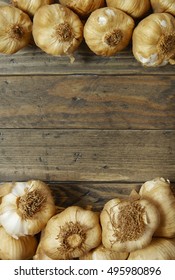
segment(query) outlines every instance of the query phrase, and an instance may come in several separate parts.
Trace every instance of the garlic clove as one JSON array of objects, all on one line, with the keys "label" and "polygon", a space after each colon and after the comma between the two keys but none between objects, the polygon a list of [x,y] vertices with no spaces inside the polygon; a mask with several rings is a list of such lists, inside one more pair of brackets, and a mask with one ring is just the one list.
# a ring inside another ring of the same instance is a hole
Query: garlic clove
[{"label": "garlic clove", "polygon": [[35,12],[42,6],[47,4],[51,4],[55,1],[51,0],[26,0],[28,1],[24,0],[12,0],[13,5],[18,8],[22,10],[31,16],[34,16]]},{"label": "garlic clove", "polygon": [[131,39],[132,34],[134,27],[134,20],[129,16],[125,13],[117,9],[113,8],[106,7],[98,9],[91,13],[84,26],[84,35],[85,41],[88,46],[95,54],[103,56],[111,56],[124,49],[129,43]]}]

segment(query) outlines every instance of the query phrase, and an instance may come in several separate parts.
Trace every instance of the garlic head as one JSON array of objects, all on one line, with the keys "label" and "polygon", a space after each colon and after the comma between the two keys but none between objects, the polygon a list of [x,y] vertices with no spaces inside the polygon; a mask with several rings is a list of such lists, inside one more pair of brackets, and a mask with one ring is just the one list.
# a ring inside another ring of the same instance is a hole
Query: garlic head
[{"label": "garlic head", "polygon": [[12,54],[27,46],[29,43],[31,39],[32,35],[32,22],[28,15],[19,9],[9,5],[0,6],[0,43],[1,41],[0,48],[0,53],[8,54]]},{"label": "garlic head", "polygon": [[113,8],[106,7],[98,9],[91,13],[84,26],[84,37],[87,45],[95,54],[105,56],[109,56],[114,55],[118,52],[122,50],[129,44],[132,34],[134,26],[134,20],[129,16],[125,13],[117,9]]},{"label": "garlic head", "polygon": [[34,256],[37,246],[37,241],[36,237],[32,236],[30,236],[20,237],[19,239],[15,239],[8,234],[7,233],[3,227],[1,225],[0,230],[0,259],[5,260],[25,260],[32,259],[33,255]]},{"label": "garlic head", "polygon": [[175,41],[175,18],[171,15],[167,13],[154,13],[141,20],[134,30],[132,39],[133,43],[133,52],[134,56],[142,65],[152,67],[159,66],[163,66],[169,63],[174,65],[175,61],[175,47],[174,49]]},{"label": "garlic head", "polygon": [[146,247],[151,241],[153,235],[159,224],[160,220],[159,213],[156,207],[152,203],[145,199],[133,200],[121,200],[117,198],[111,200],[106,203],[101,213],[100,217],[102,229],[102,244],[107,248],[114,251],[119,252],[130,252],[142,248]]},{"label": "garlic head", "polygon": [[30,235],[34,235],[41,231],[44,227],[49,219],[55,214],[56,209],[53,197],[49,188],[46,184],[40,181],[31,180],[27,182],[20,182],[12,183],[12,187],[11,192],[6,195],[2,197],[2,201],[0,205],[0,224],[4,227],[8,234],[17,239],[21,236]]},{"label": "garlic head", "polygon": [[154,12],[159,13],[165,13],[163,12],[169,13],[175,16],[175,1],[173,0],[150,0],[151,4],[152,7]]},{"label": "garlic head", "polygon": [[59,0],[60,4],[67,6],[69,8],[79,15],[81,17],[86,17],[93,11],[101,7],[104,7],[105,3],[104,0],[95,0],[97,1],[91,0]]},{"label": "garlic head", "polygon": [[55,56],[72,54],[78,47],[82,41],[83,37],[83,25],[81,21],[77,15],[72,11],[68,8],[59,4],[55,4],[51,5],[45,5],[38,9],[34,16],[33,23],[33,34],[34,40],[37,46],[47,53]]},{"label": "garlic head", "polygon": [[77,258],[81,256],[92,249],[100,245],[101,241],[101,229],[99,221],[99,216],[91,210],[85,210],[80,207],[76,206],[70,206],[64,210],[60,213],[52,217],[48,222],[45,228],[44,233],[40,241],[43,250],[47,256],[53,259],[58,259],[60,260]]},{"label": "garlic head", "polygon": [[120,0],[106,0],[107,6],[116,8],[121,10],[125,12],[131,16],[135,18],[139,18],[143,16],[149,11],[150,7],[150,1],[148,0],[124,0],[126,1]]},{"label": "garlic head", "polygon": [[153,203],[155,204],[158,209],[160,213],[160,223],[157,229],[154,234],[154,236],[163,237],[174,238],[175,236],[175,198],[173,193],[171,189],[170,181],[163,178],[159,178],[152,179],[154,180],[146,181],[141,187],[139,193],[142,198],[148,199]]},{"label": "garlic head", "polygon": [[35,12],[42,6],[48,4],[52,4],[53,2],[53,0],[26,0],[28,1],[24,0],[12,0],[13,5],[18,8],[22,10],[31,16],[34,16]]}]

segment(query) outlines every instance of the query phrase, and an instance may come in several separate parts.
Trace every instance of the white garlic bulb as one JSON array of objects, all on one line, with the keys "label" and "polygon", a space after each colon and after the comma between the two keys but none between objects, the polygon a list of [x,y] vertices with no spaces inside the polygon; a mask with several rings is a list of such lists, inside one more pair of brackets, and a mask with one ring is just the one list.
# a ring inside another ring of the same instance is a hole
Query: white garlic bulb
[{"label": "white garlic bulb", "polygon": [[9,5],[0,5],[0,53],[8,54],[12,54],[15,53],[29,44],[30,41],[32,36],[32,22],[29,17],[29,16],[19,9]]},{"label": "white garlic bulb", "polygon": [[161,66],[165,65],[169,63],[171,64],[175,64],[175,18],[171,15],[167,13],[154,13],[141,20],[137,26],[134,30],[133,35],[133,52],[134,56],[142,65],[147,66]]},{"label": "white garlic bulb", "polygon": [[98,9],[91,13],[84,26],[84,37],[87,45],[95,54],[105,56],[109,56],[114,55],[118,52],[122,50],[129,44],[132,34],[134,27],[134,20],[124,12],[114,8],[105,7]]},{"label": "white garlic bulb", "polygon": [[154,12],[159,13],[166,12],[171,14],[175,16],[175,1],[173,0],[150,0],[152,7]]},{"label": "white garlic bulb", "polygon": [[34,235],[41,231],[45,226],[48,221],[55,213],[56,209],[52,195],[50,189],[44,182],[32,180],[27,182],[20,182],[12,183],[12,187],[11,192],[6,195],[2,197],[2,201],[0,205],[0,223],[4,228],[8,234],[17,239],[21,236],[30,235]]},{"label": "white garlic bulb", "polygon": [[107,6],[116,8],[121,10],[125,12],[135,18],[139,18],[145,15],[148,11],[150,8],[150,1],[148,0],[124,0],[126,1],[120,0],[106,0]]},{"label": "white garlic bulb", "polygon": [[68,55],[73,53],[78,47],[82,41],[83,37],[83,25],[78,16],[72,11],[68,8],[59,4],[55,4],[51,5],[47,5],[43,6],[35,13],[33,21],[33,34],[34,40],[37,46],[47,53],[53,55]]},{"label": "white garlic bulb", "polygon": [[24,0],[12,0],[12,2],[14,5],[16,7],[22,10],[32,16],[33,16],[38,9],[42,6],[44,5],[53,3],[53,0],[26,0],[28,1]]}]

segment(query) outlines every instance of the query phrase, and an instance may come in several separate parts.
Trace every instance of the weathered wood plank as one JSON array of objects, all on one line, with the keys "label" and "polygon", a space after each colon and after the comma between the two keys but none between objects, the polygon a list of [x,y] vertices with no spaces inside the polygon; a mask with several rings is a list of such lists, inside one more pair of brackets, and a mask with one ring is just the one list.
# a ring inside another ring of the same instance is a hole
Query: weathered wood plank
[{"label": "weathered wood plank", "polygon": [[133,76],[122,76],[118,77],[114,76],[96,76],[86,75],[84,76],[40,76],[20,77],[16,76],[0,77],[0,128],[86,128],[109,129],[175,129],[175,76],[164,77],[154,76]]},{"label": "weathered wood plank", "polygon": [[172,181],[175,181],[175,131],[154,131],[105,130],[65,130],[15,129],[0,129],[0,181],[23,180],[34,178],[49,181],[100,181],[137,182],[144,181],[153,177],[162,176],[168,178]]}]

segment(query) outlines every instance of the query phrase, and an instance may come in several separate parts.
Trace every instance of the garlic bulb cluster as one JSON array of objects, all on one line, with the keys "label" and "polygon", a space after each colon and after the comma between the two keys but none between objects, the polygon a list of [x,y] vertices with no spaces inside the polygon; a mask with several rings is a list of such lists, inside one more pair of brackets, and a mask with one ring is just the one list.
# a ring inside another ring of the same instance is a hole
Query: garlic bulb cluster
[{"label": "garlic bulb cluster", "polygon": [[11,54],[15,53],[29,44],[30,41],[32,36],[32,22],[28,15],[19,9],[9,5],[0,5],[0,43],[1,41],[0,48],[0,53],[7,54]]},{"label": "garlic bulb cluster", "polygon": [[80,257],[87,252],[96,247],[100,245],[101,241],[101,229],[99,221],[99,216],[91,210],[85,210],[80,207],[76,206],[70,206],[60,213],[52,217],[48,222],[45,228],[42,236],[40,241],[40,245],[43,251],[49,258],[62,260],[67,259],[72,259]]},{"label": "garlic bulb cluster", "polygon": [[32,259],[33,255],[34,255],[37,247],[37,242],[38,244],[36,237],[32,236],[28,236],[20,237],[19,239],[15,239],[9,235],[7,233],[3,227],[1,225],[0,230],[0,259],[7,260],[23,260]]},{"label": "garlic bulb cluster", "polygon": [[62,55],[69,55],[73,53],[78,47],[82,41],[83,37],[83,25],[77,14],[76,15],[73,11],[66,7],[62,5],[58,4],[51,5],[45,5],[38,9],[34,16],[33,23],[33,35],[36,45],[40,48],[45,52],[49,54],[57,56]]},{"label": "garlic bulb cluster", "polygon": [[175,238],[171,239],[165,238],[153,238],[151,242],[146,248],[137,250],[129,254],[128,260],[175,260]]},{"label": "garlic bulb cluster", "polygon": [[139,18],[143,16],[149,11],[150,7],[150,0],[124,0],[126,1],[120,0],[106,0],[107,6],[116,8],[121,10],[132,16],[134,18]]},{"label": "garlic bulb cluster", "polygon": [[105,204],[100,216],[100,218],[102,229],[102,242],[105,247],[111,250],[118,252],[130,252],[146,247],[151,241],[153,235],[155,231],[158,227],[160,220],[160,215],[155,205],[148,200],[144,199],[137,199],[123,200],[116,198],[117,199],[112,199]]},{"label": "garlic bulb cluster", "polygon": [[157,229],[154,234],[154,236],[171,238],[175,238],[175,198],[173,192],[172,194],[171,186],[169,180],[165,180],[164,178],[155,178],[155,179],[145,182],[141,187],[139,193],[142,198],[149,199],[158,209],[160,213],[160,223]]},{"label": "garlic bulb cluster", "polygon": [[30,235],[34,235],[40,232],[45,226],[48,221],[55,213],[56,209],[53,197],[49,188],[46,184],[40,181],[31,180],[27,182],[21,182],[11,183],[11,189],[8,184],[9,189],[9,193],[5,195],[1,198],[0,211],[0,223],[9,235],[17,239],[22,236]]},{"label": "garlic bulb cluster", "polygon": [[91,0],[72,0],[59,0],[60,4],[64,5],[71,9],[75,12],[81,17],[87,17],[90,13],[99,8],[103,7],[105,5],[105,1],[103,0],[95,0],[97,1]]},{"label": "garlic bulb cluster", "polygon": [[105,7],[96,10],[91,13],[84,26],[84,37],[87,45],[95,54],[103,56],[109,56],[114,55],[118,52],[124,49],[129,43],[131,39],[132,34],[134,27],[134,20],[128,15],[122,11],[114,8]]},{"label": "garlic bulb cluster", "polygon": [[175,18],[171,15],[167,13],[154,13],[141,20],[137,26],[134,30],[132,39],[133,45],[132,47],[134,56],[142,65],[147,66],[161,66],[165,65],[169,63],[171,64],[175,64]]},{"label": "garlic bulb cluster", "polygon": [[154,12],[159,13],[163,13],[161,12],[165,13],[163,12],[169,13],[175,16],[175,1],[173,0],[150,0],[151,4],[152,7]]},{"label": "garlic bulb cluster", "polygon": [[31,16],[34,16],[35,12],[42,6],[48,4],[52,4],[53,2],[53,0],[26,0],[28,1],[24,0],[12,0],[13,5],[18,8],[22,10]]}]

